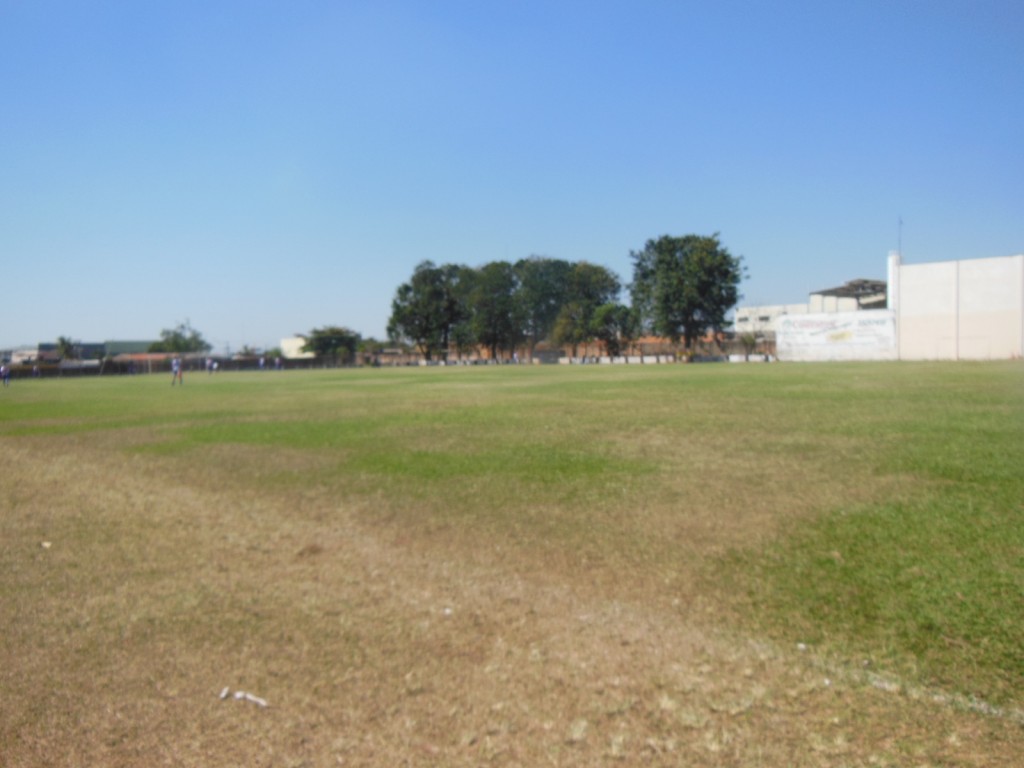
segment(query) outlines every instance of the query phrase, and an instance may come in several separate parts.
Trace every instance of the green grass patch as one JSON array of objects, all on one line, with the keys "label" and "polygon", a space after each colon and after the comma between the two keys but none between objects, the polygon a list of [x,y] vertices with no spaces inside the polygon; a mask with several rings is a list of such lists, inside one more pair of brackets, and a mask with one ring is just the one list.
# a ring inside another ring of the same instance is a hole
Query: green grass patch
[{"label": "green grass patch", "polygon": [[806,525],[760,557],[747,553],[739,557],[749,601],[763,625],[779,638],[812,645],[859,665],[866,661],[875,669],[999,704],[1020,703],[1020,692],[1024,686],[1024,661],[1020,649],[1024,595],[1022,511],[951,496],[926,502],[882,505],[834,512]]},{"label": "green grass patch", "polygon": [[[1024,383],[1019,365],[908,366],[923,376],[893,391],[876,391],[862,421],[849,425],[870,453],[868,482],[894,481],[892,498],[869,504],[837,504],[809,520],[794,522],[761,553],[749,550],[734,553],[726,568],[740,581],[747,608],[760,627],[781,639],[815,645],[825,653],[914,681],[1000,704],[1020,705],[1024,681],[1024,497]],[[857,414],[859,409],[847,409],[843,417]]]}]

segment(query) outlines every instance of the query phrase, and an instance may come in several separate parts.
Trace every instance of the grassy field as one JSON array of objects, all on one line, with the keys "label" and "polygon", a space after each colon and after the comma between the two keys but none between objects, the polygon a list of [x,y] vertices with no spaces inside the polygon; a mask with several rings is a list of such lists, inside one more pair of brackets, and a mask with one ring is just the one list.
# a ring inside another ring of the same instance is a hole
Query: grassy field
[{"label": "grassy field", "polygon": [[0,765],[736,765],[740,766],[1018,765],[1024,744],[1024,365],[1008,364],[892,364],[516,367],[198,374],[172,389],[169,376],[15,382],[0,395]]}]

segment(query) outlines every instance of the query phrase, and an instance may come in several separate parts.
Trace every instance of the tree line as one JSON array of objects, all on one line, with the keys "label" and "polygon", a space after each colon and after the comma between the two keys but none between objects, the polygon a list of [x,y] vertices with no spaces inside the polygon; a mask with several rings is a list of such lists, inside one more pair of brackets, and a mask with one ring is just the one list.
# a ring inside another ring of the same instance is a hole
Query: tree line
[{"label": "tree line", "polygon": [[574,357],[580,345],[599,341],[611,356],[619,355],[643,335],[657,335],[689,347],[705,332],[722,330],[727,312],[739,301],[738,285],[745,275],[741,257],[731,255],[716,235],[665,236],[647,241],[643,249],[631,252],[633,279],[627,286],[631,301],[628,305],[619,302],[623,285],[610,269],[589,263],[535,256],[515,262],[496,261],[474,268],[463,265],[420,262],[409,280],[396,289],[388,327],[389,339],[412,343],[426,359],[445,359],[452,351],[460,356],[485,347],[493,358],[526,347],[531,357],[540,341],[571,349]]}]

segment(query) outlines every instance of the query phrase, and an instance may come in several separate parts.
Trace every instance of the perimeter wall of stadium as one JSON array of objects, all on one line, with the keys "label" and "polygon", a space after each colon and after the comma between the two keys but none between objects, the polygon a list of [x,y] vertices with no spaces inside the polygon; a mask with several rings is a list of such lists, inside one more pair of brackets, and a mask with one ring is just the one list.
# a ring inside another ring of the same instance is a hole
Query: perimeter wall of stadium
[{"label": "perimeter wall of stadium", "polygon": [[775,319],[776,351],[779,360],[806,361],[845,360],[983,360],[1024,358],[1024,255],[904,265],[898,253],[891,253],[888,260],[887,309],[827,313],[783,315]]}]

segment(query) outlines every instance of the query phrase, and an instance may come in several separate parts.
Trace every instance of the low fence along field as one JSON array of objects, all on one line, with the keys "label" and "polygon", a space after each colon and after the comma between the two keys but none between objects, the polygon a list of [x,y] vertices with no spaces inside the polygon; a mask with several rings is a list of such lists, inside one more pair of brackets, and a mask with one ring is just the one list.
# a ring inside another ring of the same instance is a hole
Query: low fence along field
[{"label": "low fence along field", "polygon": [[0,394],[0,764],[12,767],[48,765],[384,765],[1012,766],[1024,752],[1024,365],[1017,362],[968,364],[903,363],[733,366],[513,366],[199,374],[172,388],[170,376],[18,380]]}]

